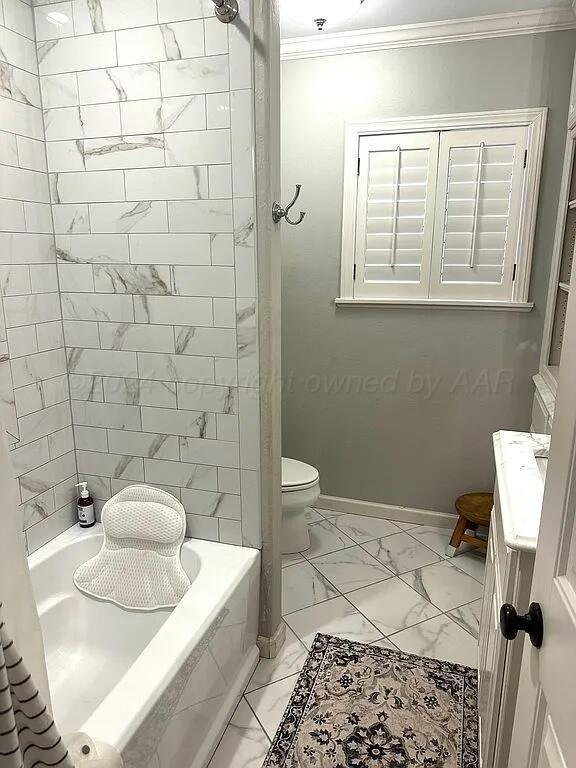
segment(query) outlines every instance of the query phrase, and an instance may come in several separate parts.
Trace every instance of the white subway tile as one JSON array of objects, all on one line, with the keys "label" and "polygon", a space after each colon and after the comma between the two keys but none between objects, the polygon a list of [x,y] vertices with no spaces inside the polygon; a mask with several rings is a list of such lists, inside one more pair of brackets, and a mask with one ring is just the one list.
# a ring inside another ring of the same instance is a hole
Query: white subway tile
[{"label": "white subway tile", "polygon": [[142,64],[129,66],[78,72],[79,104],[89,104],[131,101],[137,99],[152,99],[161,95],[160,86],[160,73],[159,64]]},{"label": "white subway tile", "polygon": [[230,520],[221,518],[218,522],[219,524],[219,543],[241,546],[243,544],[242,531],[242,523],[239,521]]},{"label": "white subway tile", "polygon": [[61,319],[56,321],[48,322],[43,322],[37,325],[36,329],[38,341],[38,347],[39,351],[45,351],[64,346],[63,327]]},{"label": "white subway tile", "polygon": [[[154,202],[146,201],[137,203],[108,203],[94,204],[90,206],[90,220],[92,232],[103,233],[168,232],[167,204],[163,201]],[[133,242],[131,238],[130,246],[132,251]],[[135,262],[132,256],[131,263],[142,263]],[[152,263],[158,263],[157,259]]]},{"label": "white subway tile", "polygon": [[[29,553],[31,554],[69,528],[76,522],[77,516],[75,507],[72,503],[68,503],[45,519],[31,526],[26,532],[26,539]],[[76,476],[72,479],[76,480]]]},{"label": "white subway tile", "polygon": [[87,375],[69,374],[70,390],[72,399],[100,402],[104,400],[102,388],[102,377]]},{"label": "white subway tile", "polygon": [[228,266],[234,266],[234,246],[233,235],[229,234],[215,234],[211,236],[211,256],[213,265]]},{"label": "white subway tile", "polygon": [[125,200],[124,175],[122,171],[114,170],[110,171],[77,172],[57,174],[50,174],[52,202],[57,203],[82,203],[113,202]]},{"label": "white subway tile", "polygon": [[9,265],[0,267],[0,286],[3,297],[9,296],[26,295],[31,293],[30,267],[26,265]]},{"label": "white subway tile", "polygon": [[213,358],[196,356],[192,357],[164,354],[149,353],[138,353],[139,375],[145,379],[165,381],[208,383],[214,383],[214,365]]},{"label": "white subway tile", "polygon": [[194,200],[204,198],[208,195],[207,169],[203,167],[170,167],[147,170],[139,169],[125,171],[126,183],[126,198],[133,200]]},{"label": "white subway tile", "polygon": [[0,26],[0,50],[2,50],[3,60],[10,62],[14,66],[31,73],[36,74],[38,70],[36,51],[36,46],[34,42],[3,26]]},{"label": "white subway tile", "polygon": [[26,225],[24,211],[24,203],[18,200],[0,199],[0,231],[9,232],[20,232],[26,230]]},{"label": "white subway tile", "polygon": [[70,404],[66,401],[58,404],[44,408],[40,411],[22,417],[18,419],[21,444],[33,441],[69,426],[71,422]]},{"label": "white subway tile", "polygon": [[207,440],[185,437],[181,437],[180,442],[181,460],[185,462],[206,464],[210,465],[237,468],[239,465],[239,445],[236,443],[213,440]]},{"label": "white subway tile", "polygon": [[59,288],[58,283],[57,268],[55,263],[50,264],[38,264],[30,266],[32,293],[51,292],[58,292]]},{"label": "white subway tile", "polygon": [[220,357],[237,357],[236,333],[233,329],[211,328],[199,328],[187,326],[176,326],[174,330],[175,336],[175,350],[178,354],[193,355],[214,355]]},{"label": "white subway tile", "polygon": [[162,87],[163,96],[177,96],[227,91],[229,90],[229,61],[227,55],[223,55],[177,61],[169,61],[161,63],[160,67]]},{"label": "white subway tile", "polygon": [[[190,514],[186,513],[186,520],[187,524],[186,533],[188,537],[218,542],[219,540],[219,530],[218,526],[219,520],[205,516]],[[30,530],[34,530],[35,527]]]},{"label": "white subway tile", "polygon": [[54,494],[52,488],[50,490],[36,496],[25,503],[19,505],[19,513],[21,517],[23,530],[26,530],[38,522],[49,517],[55,511],[54,498]]},{"label": "white subway tile", "polygon": [[232,167],[229,163],[228,165],[213,165],[208,167],[209,181],[209,195],[210,199],[229,199],[232,195]]},{"label": "white subway tile", "polygon": [[[108,434],[109,452],[141,457],[179,461],[179,449],[178,438],[165,432],[155,434],[153,433],[123,431],[109,429]],[[143,421],[143,428],[146,428]]]},{"label": "white subway tile", "polygon": [[82,35],[157,24],[157,13],[155,0],[139,0],[135,4],[134,0],[100,0],[96,4],[88,0],[74,0],[73,9],[75,35]]},{"label": "white subway tile", "polygon": [[43,103],[44,109],[51,109],[57,107],[64,107],[77,106],[79,103],[78,86],[76,73],[68,73],[59,75],[48,75],[40,78]]},{"label": "white subway tile", "polygon": [[[75,448],[72,425],[64,429],[47,436],[50,458],[54,459],[75,450]],[[64,382],[66,397],[68,392],[68,386],[67,375]]]},{"label": "white subway tile", "polygon": [[69,320],[65,320],[63,324],[65,339],[67,347],[76,347],[100,349],[100,344],[98,330],[98,326],[97,322]]},{"label": "white subway tile", "polygon": [[74,32],[72,9],[72,2],[68,0],[65,2],[59,2],[35,7],[34,12],[36,28],[36,40],[39,42],[73,36]]},{"label": "white subway tile", "polygon": [[144,481],[143,459],[138,457],[126,456],[96,452],[77,450],[78,470],[79,474],[83,474],[88,473],[92,475],[114,478],[122,478],[138,482]]},{"label": "white subway tile", "polygon": [[227,298],[214,298],[214,326],[224,328],[236,328],[236,305],[233,299]]},{"label": "white subway tile", "polygon": [[56,378],[54,377],[66,375],[66,357],[64,349],[58,349],[36,354],[30,354],[25,357],[18,358],[11,361],[13,383],[15,388],[26,386],[30,384],[34,384],[42,380]]},{"label": "white subway tile", "polygon": [[34,264],[53,263],[55,259],[54,239],[51,235],[27,233],[0,233],[0,263],[9,264]]},{"label": "white subway tile", "polygon": [[223,23],[214,16],[205,20],[204,25],[205,39],[206,55],[209,56],[228,54],[228,37],[229,25]]},{"label": "white subway tile", "polygon": [[163,167],[165,163],[164,138],[161,134],[115,137],[103,139],[88,139],[84,141],[84,159],[87,170],[107,170],[111,169]]},{"label": "white subway tile", "polygon": [[34,21],[32,10],[29,5],[21,0],[3,0],[4,18],[4,24],[10,29],[31,40],[35,40]]},{"label": "white subway tile", "polygon": [[[231,24],[229,31],[230,77],[230,90],[246,89],[251,87],[252,83],[252,62],[251,39],[246,25],[238,24]],[[238,0],[239,12],[240,19],[249,19],[251,12],[251,0]]]},{"label": "white subway tile", "polygon": [[35,171],[46,172],[47,168],[46,163],[45,142],[34,139],[18,136],[17,143],[19,162],[20,167]]},{"label": "white subway tile", "polygon": [[232,387],[228,387],[200,384],[192,384],[178,383],[178,404],[180,409],[185,409],[210,412],[220,414],[237,414],[237,391]]},{"label": "white subway tile", "polygon": [[166,134],[166,157],[168,165],[176,166],[197,165],[224,164],[231,162],[231,153],[230,132],[227,128],[218,130],[192,131]]},{"label": "white subway tile", "polygon": [[64,319],[95,320],[119,322],[134,322],[134,309],[131,295],[106,295],[72,294],[62,293],[62,311]]},{"label": "white subway tile", "polygon": [[107,453],[108,451],[108,442],[106,429],[96,427],[74,426],[74,432],[77,450],[84,450]]},{"label": "white subway tile", "polygon": [[49,460],[49,450],[46,436],[41,438],[22,447],[16,448],[10,452],[10,457],[14,468],[15,476],[17,477],[48,462]]},{"label": "white subway tile", "polygon": [[59,261],[78,264],[120,264],[129,262],[128,238],[124,235],[76,234],[69,235],[57,235],[56,240],[57,254]]},{"label": "white subway tile", "polygon": [[134,296],[134,309],[136,322],[145,323],[177,325],[188,323],[197,326],[213,326],[213,318],[212,300],[207,298],[144,296]]},{"label": "white subway tile", "polygon": [[174,234],[146,234],[130,235],[130,259],[133,264],[158,264],[167,263],[171,264],[210,265],[211,261],[210,239],[209,235],[185,234]]},{"label": "white subway tile", "polygon": [[240,520],[241,514],[240,501],[240,497],[236,495],[231,495],[218,492],[214,493],[195,489],[183,489],[182,494],[182,501],[188,513],[213,517],[220,517],[229,519]]},{"label": "white subway tile", "polygon": [[46,136],[47,141],[58,141],[70,139],[82,139],[112,136],[117,136],[121,134],[120,112],[118,104],[99,104],[77,107],[67,107],[48,109],[44,112]]},{"label": "white subway tile", "polygon": [[61,234],[86,233],[90,233],[90,221],[88,205],[79,203],[81,204],[72,204],[54,205],[52,208],[54,220],[54,226],[56,235]]},{"label": "white subway tile", "polygon": [[217,423],[217,439],[234,442],[239,442],[239,424],[237,415],[218,414],[216,419]]},{"label": "white subway tile", "polygon": [[168,434],[201,438],[216,438],[216,420],[214,414],[190,411],[173,410],[161,408],[142,407],[142,429],[149,432],[156,432],[163,431]]},{"label": "white subway tile", "polygon": [[94,293],[94,283],[92,266],[88,264],[80,264],[60,263],[58,266],[58,273],[62,292],[83,292]]},{"label": "white subway tile", "polygon": [[157,0],[158,4],[158,19],[160,23],[167,23],[192,19],[196,19],[211,15],[214,11],[210,0]]},{"label": "white subway tile", "polygon": [[169,326],[164,325],[99,323],[100,345],[102,349],[174,353],[174,336],[173,329]]},{"label": "white subway tile", "polygon": [[81,36],[43,42],[38,45],[38,64],[41,75],[47,75],[112,67],[117,65],[115,33],[105,33],[101,34]]},{"label": "white subway tile", "polygon": [[235,297],[235,284],[234,269],[230,267],[208,266],[173,266],[174,293],[183,296]]},{"label": "white subway tile", "polygon": [[141,431],[140,408],[135,406],[93,402],[72,401],[72,411],[75,425],[94,426],[115,429],[125,429],[137,431]]},{"label": "white subway tile", "polygon": [[172,61],[204,56],[204,33],[202,20],[193,20],[167,25],[151,26],[125,30],[117,32],[118,60],[119,65]]},{"label": "white subway tile", "polygon": [[42,323],[61,319],[60,303],[58,294],[51,293],[26,296],[10,297],[4,297],[4,306],[6,322],[6,327],[8,328],[35,323]]},{"label": "white subway tile", "polygon": [[65,141],[49,141],[46,146],[48,165],[48,170],[53,173],[60,173],[86,170],[82,148],[82,140],[69,140]]},{"label": "white subway tile", "polygon": [[63,481],[76,471],[74,451],[51,461],[28,474],[21,476],[19,480],[22,501],[25,502],[37,495],[47,491],[55,484]]},{"label": "white subway tile", "polygon": [[218,490],[225,493],[230,493],[239,495],[241,491],[240,476],[240,471],[236,469],[224,468],[218,468]]},{"label": "white subway tile", "polygon": [[171,281],[170,270],[168,266],[150,266],[118,265],[114,266],[102,265],[94,265],[94,279],[96,291],[104,293],[124,293],[150,295],[167,295],[171,293]]},{"label": "white subway tile", "polygon": [[192,201],[168,202],[168,209],[169,222],[171,231],[176,232],[203,233],[228,233],[233,231],[233,222],[232,201],[206,200]]},{"label": "white subway tile", "polygon": [[52,234],[53,232],[51,209],[50,205],[46,203],[23,202],[26,224],[26,231],[29,233],[37,233]]},{"label": "white subway tile", "polygon": [[210,129],[230,128],[230,94],[227,92],[221,92],[219,93],[206,94],[207,128]]},{"label": "white subway tile", "polygon": [[68,369],[70,373],[110,376],[131,377],[139,376],[136,359],[136,353],[127,351],[73,348],[68,348]]},{"label": "white subway tile", "polygon": [[[50,200],[48,181],[46,174],[29,170],[0,165],[0,189],[5,190],[10,188],[13,199],[33,202],[48,203]],[[0,103],[0,110],[2,106]]]},{"label": "white subway tile", "polygon": [[139,379],[104,378],[103,383],[105,401],[122,404],[145,405],[154,407],[177,408],[176,389],[176,382],[154,381]]},{"label": "white subway tile", "polygon": [[149,98],[145,100],[120,103],[122,130],[124,135],[146,133],[202,130],[206,128],[206,118],[205,99],[204,95],[194,95],[169,98]]},{"label": "white subway tile", "polygon": [[217,489],[217,471],[215,467],[209,466],[190,464],[146,458],[144,463],[146,483],[170,485],[182,488],[193,488],[203,490],[212,491]]},{"label": "white subway tile", "polygon": [[36,333],[36,326],[32,325],[9,329],[7,332],[9,350],[13,368],[16,358],[20,358],[24,356],[28,356],[38,352],[38,347]]}]

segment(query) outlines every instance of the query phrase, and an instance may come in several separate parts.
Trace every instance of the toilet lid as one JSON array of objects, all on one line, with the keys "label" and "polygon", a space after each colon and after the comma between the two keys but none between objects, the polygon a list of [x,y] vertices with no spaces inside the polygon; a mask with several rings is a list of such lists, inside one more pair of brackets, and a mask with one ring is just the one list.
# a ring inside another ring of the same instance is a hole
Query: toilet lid
[{"label": "toilet lid", "polygon": [[282,458],[282,488],[285,490],[300,488],[306,488],[311,486],[318,482],[319,478],[319,473],[317,469],[305,463],[289,458]]}]

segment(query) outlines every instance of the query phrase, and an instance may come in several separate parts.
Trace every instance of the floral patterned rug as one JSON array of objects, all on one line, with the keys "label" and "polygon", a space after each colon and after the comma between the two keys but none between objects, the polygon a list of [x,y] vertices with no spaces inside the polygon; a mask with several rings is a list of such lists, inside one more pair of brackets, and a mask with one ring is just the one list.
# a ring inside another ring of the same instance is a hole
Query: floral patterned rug
[{"label": "floral patterned rug", "polygon": [[318,634],[296,686],[263,767],[271,768],[478,768],[477,670],[463,666]]}]

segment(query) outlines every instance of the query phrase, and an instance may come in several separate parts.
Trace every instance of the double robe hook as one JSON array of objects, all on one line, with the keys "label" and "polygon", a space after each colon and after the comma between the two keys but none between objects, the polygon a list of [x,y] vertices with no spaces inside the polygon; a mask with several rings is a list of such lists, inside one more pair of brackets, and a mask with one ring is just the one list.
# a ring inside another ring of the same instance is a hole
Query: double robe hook
[{"label": "double robe hook", "polygon": [[295,196],[292,200],[286,207],[282,207],[279,203],[274,202],[272,209],[272,215],[274,223],[279,223],[284,218],[291,226],[296,226],[302,223],[306,215],[306,212],[300,212],[300,216],[297,221],[293,221],[289,218],[288,214],[299,198],[301,189],[301,185],[297,183]]}]

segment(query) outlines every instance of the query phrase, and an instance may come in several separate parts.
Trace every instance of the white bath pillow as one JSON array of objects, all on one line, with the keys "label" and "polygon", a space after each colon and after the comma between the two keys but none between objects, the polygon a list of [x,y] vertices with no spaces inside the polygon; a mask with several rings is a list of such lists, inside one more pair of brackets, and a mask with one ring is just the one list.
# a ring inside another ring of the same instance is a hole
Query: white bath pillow
[{"label": "white bath pillow", "polygon": [[180,551],[185,536],[186,520],[184,508],[175,497],[158,489],[141,484],[127,487],[107,502],[102,511],[104,542],[99,554],[79,567],[74,574],[74,582],[82,592],[127,608],[144,611],[175,607],[190,587],[190,581],[180,563]]}]

